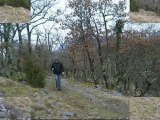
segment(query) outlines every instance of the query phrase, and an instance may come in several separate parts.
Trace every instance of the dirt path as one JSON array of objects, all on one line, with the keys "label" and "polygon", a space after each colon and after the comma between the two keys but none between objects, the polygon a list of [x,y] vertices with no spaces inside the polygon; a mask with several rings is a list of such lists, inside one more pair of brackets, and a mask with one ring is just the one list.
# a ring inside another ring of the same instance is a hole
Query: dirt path
[{"label": "dirt path", "polygon": [[[67,100],[66,103],[72,106],[76,109],[79,109],[81,112],[76,113],[79,114],[81,113],[80,117],[81,116],[86,116],[83,118],[92,118],[111,119],[127,119],[129,118],[128,103],[127,99],[123,97],[109,96],[104,92],[93,88],[85,88],[77,84],[72,84],[68,82],[66,81],[68,80],[63,80],[62,83],[62,87],[64,89],[60,92],[56,93],[56,96],[59,96],[60,99],[65,99]],[[48,77],[48,80],[54,81],[52,77]]]},{"label": "dirt path", "polygon": [[128,118],[132,120],[145,119],[155,120],[156,119],[160,119],[160,99],[155,97],[127,97],[115,95],[113,93],[109,94],[105,91],[104,91],[90,87],[84,86],[80,83],[73,83],[75,84],[70,83],[66,80],[63,80],[62,82],[63,86],[71,91],[76,92],[85,97],[98,106],[102,108],[107,109],[111,111],[114,111],[114,113],[120,114],[122,115],[118,117],[121,118]]},{"label": "dirt path", "polygon": [[67,80],[63,80],[63,83],[62,81],[63,86],[70,90],[78,93],[82,95],[83,96],[84,96],[93,102],[97,105],[101,107],[108,108],[112,109],[125,116],[126,116],[130,113],[127,112],[129,112],[128,107],[128,99],[125,97],[119,96],[115,96],[111,95],[111,96],[105,92],[100,90],[89,87],[83,87],[77,84],[72,84],[67,82]]},{"label": "dirt path", "polygon": [[26,23],[30,22],[31,17],[30,15],[30,11],[21,7],[17,7],[5,6],[0,6],[0,23]]}]

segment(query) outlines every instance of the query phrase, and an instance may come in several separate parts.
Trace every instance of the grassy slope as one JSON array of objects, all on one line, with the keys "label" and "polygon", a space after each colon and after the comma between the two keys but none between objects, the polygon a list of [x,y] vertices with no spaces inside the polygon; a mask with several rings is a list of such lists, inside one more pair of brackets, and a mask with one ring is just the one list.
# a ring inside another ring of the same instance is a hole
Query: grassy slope
[{"label": "grassy slope", "polygon": [[17,7],[2,6],[0,6],[0,22],[3,23],[25,23],[30,22],[31,18],[30,11],[26,9]]},{"label": "grassy slope", "polygon": [[[68,91],[70,90],[65,89],[61,92],[57,91],[54,90],[54,85],[53,81],[49,80],[47,80],[47,84],[45,88],[46,89],[40,89],[29,87],[30,86],[19,84],[21,83],[14,82],[8,79],[2,78],[0,78],[1,83],[0,84],[3,83],[3,84],[0,88],[0,92],[5,93],[6,98],[8,98],[7,100],[8,104],[12,104],[13,106],[13,99],[15,99],[23,97],[29,97],[32,102],[31,107],[32,114],[32,118],[36,118],[49,119],[58,118],[62,119],[67,117],[63,115],[66,112],[72,112],[76,115],[68,118],[71,118],[118,118],[119,114],[114,112],[109,109],[99,107],[95,104],[93,104],[90,100],[83,96],[73,91]],[[23,105],[23,100],[22,100],[18,103]]]},{"label": "grassy slope", "polygon": [[139,12],[131,12],[130,14],[130,18],[131,22],[138,23],[160,23],[160,16],[156,15],[156,13],[150,11],[146,11],[144,9],[142,13],[141,11]]},{"label": "grassy slope", "polygon": [[[25,109],[24,111],[32,111],[32,115],[31,113],[32,118],[51,119],[60,118],[58,119],[71,118],[77,118],[81,119],[86,118],[100,118],[104,119],[109,118],[119,118],[120,115],[114,111],[110,110],[111,109],[103,108],[98,106],[92,102],[87,98],[78,93],[64,88],[63,91],[59,92],[60,91],[55,91],[54,87],[54,83],[53,80],[46,78],[47,83],[44,89],[33,88],[29,86],[21,84],[5,78],[0,78],[0,93],[4,93],[6,97],[5,97],[7,104],[14,106],[18,101],[18,105],[19,105]],[[143,118],[141,117],[146,118],[148,117],[154,119],[160,118],[159,113],[160,110],[157,110],[159,102],[159,99],[153,99],[148,98],[148,100],[144,99],[134,98],[130,98],[130,110],[131,118],[136,119]],[[72,117],[68,117],[64,116],[65,111],[66,112],[71,112],[76,114]],[[117,99],[116,97],[109,96],[105,98],[111,100],[111,97],[115,103],[117,102],[121,99]],[[83,87],[82,88],[86,86],[84,85],[79,85]],[[140,115],[143,114],[143,116]],[[30,101],[32,102],[27,102]]]}]

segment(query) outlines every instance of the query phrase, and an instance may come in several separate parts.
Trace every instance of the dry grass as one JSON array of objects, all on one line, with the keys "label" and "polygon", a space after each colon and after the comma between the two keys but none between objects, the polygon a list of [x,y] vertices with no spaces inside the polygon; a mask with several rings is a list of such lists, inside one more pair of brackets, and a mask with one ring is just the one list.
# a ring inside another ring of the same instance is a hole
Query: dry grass
[{"label": "dry grass", "polygon": [[[119,118],[121,117],[120,113],[117,113],[117,112],[110,109],[106,106],[107,107],[102,107],[98,105],[86,97],[74,91],[69,90],[63,87],[63,91],[55,91],[55,85],[54,81],[52,77],[47,77],[46,79],[47,83],[45,88],[43,89],[38,89],[25,85],[27,86],[21,85],[21,84],[6,78],[0,77],[0,84],[3,86],[0,86],[0,91],[2,91],[3,90],[6,95],[7,96],[12,96],[14,97],[5,97],[7,105],[11,106],[11,108],[16,109],[23,111],[29,115],[31,110],[32,114],[32,118],[37,119],[39,118],[44,119],[63,119],[65,118],[64,113],[67,112],[71,112],[76,113],[76,116],[70,117],[68,117],[72,119],[74,118],[81,119],[88,118],[93,119],[99,118],[103,119],[110,118]],[[111,104],[113,103],[116,105],[126,103],[129,99],[129,108],[130,118],[133,120],[148,119],[156,120],[160,119],[160,99],[158,98],[141,98],[135,97],[127,98],[109,95],[103,95],[102,92],[94,91],[93,92],[98,99],[104,99]],[[80,88],[85,90],[85,86],[83,85],[79,85]],[[97,97],[99,96],[104,96],[102,97]],[[86,92],[88,92],[87,89]]]},{"label": "dry grass", "polygon": [[[113,110],[108,108],[98,106],[97,104],[93,102],[89,99],[74,91],[71,91],[63,87],[63,91],[56,91],[55,88],[55,84],[53,78],[48,78],[46,79],[47,83],[45,88],[43,89],[37,89],[26,85],[22,85],[13,81],[13,84],[11,79],[3,78],[1,76],[0,80],[4,85],[0,87],[0,91],[4,91],[2,92],[5,93],[6,104],[9,106],[9,109],[13,109],[23,111],[24,114],[29,114],[30,108],[31,110],[31,117],[34,119],[39,119],[37,118],[44,119],[66,119],[65,112],[68,112],[75,113],[75,116],[67,117],[71,119],[76,118],[78,119],[93,118],[95,119],[98,118],[106,119],[104,118],[119,118],[121,115]],[[17,116],[22,112],[14,112],[15,116]]]},{"label": "dry grass", "polygon": [[5,97],[5,104],[6,108],[8,111],[9,116],[7,116],[11,119],[24,119],[31,118],[31,103],[32,103],[30,99],[27,97]]},{"label": "dry grass", "polygon": [[0,23],[26,23],[30,22],[31,19],[30,10],[26,9],[22,7],[17,7],[5,6],[1,6],[0,9]]},{"label": "dry grass", "polygon": [[138,12],[131,12],[130,15],[130,21],[136,23],[160,23],[160,15],[159,17],[156,13],[149,11],[141,10]]},{"label": "dry grass", "polygon": [[130,119],[135,120],[143,120],[141,119],[146,120],[146,119],[149,120],[156,120],[160,119],[160,99],[155,97],[156,98],[152,97],[134,97],[136,98],[131,97],[130,100]]},{"label": "dry grass", "polygon": [[13,86],[14,84],[14,86],[18,84],[14,81],[7,78],[1,77],[0,78],[0,86],[2,87]]}]

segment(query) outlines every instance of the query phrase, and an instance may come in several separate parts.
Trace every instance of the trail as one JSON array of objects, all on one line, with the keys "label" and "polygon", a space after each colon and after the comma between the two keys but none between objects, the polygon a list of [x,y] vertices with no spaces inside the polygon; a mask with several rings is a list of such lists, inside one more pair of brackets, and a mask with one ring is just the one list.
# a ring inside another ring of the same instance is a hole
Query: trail
[{"label": "trail", "polygon": [[127,115],[129,111],[128,112],[128,108],[127,104],[128,102],[127,98],[119,96],[113,96],[113,95],[111,96],[105,92],[102,91],[97,89],[86,87],[82,87],[77,84],[74,84],[74,85],[67,82],[67,80],[63,79],[62,84],[65,87],[70,90],[74,92],[76,92],[87,98],[97,105],[101,107],[108,108],[115,110],[115,111],[120,113],[124,115]]},{"label": "trail", "polygon": [[139,97],[138,98],[134,97],[125,97],[121,95],[119,97],[118,94],[112,94],[114,93],[109,94],[107,91],[103,91],[99,89],[87,86],[82,86],[82,84],[80,83],[73,83],[75,84],[70,83],[65,79],[63,79],[62,82],[63,87],[64,87],[70,90],[71,91],[76,92],[84,96],[92,102],[98,106],[102,108],[107,109],[115,113],[120,114],[120,116],[115,119],[117,119],[121,118],[122,119],[130,119],[134,120],[143,119],[148,119],[153,120],[160,119],[160,106],[159,102],[160,102],[159,98]]},{"label": "trail", "polygon": [[[98,89],[95,89],[91,87],[85,87],[81,86],[78,84],[73,84],[69,82],[65,79],[63,79],[62,82],[62,88],[63,90],[58,93],[59,95],[62,99],[66,99],[67,101],[71,100],[73,102],[68,102],[66,103],[72,105],[72,103],[76,103],[74,105],[74,107],[78,107],[78,110],[81,106],[85,112],[85,107],[87,110],[87,106],[89,102],[90,106],[94,106],[97,111],[95,112],[94,113],[96,114],[98,112],[98,113],[100,117],[98,118],[107,119],[105,118],[122,119],[128,119],[129,117],[128,102],[127,98],[120,96],[115,96],[108,94],[105,92]],[[91,117],[90,114],[92,114],[92,109],[88,108],[88,115],[89,119]],[[87,105],[83,104],[81,104],[81,100],[82,102],[84,100],[88,102]],[[53,80],[53,78],[52,77],[48,77],[48,79]],[[75,97],[73,96],[77,95],[80,97]],[[100,111],[97,110],[100,110],[99,109],[103,111],[103,113]],[[80,98],[83,98],[83,100],[82,99]]]}]

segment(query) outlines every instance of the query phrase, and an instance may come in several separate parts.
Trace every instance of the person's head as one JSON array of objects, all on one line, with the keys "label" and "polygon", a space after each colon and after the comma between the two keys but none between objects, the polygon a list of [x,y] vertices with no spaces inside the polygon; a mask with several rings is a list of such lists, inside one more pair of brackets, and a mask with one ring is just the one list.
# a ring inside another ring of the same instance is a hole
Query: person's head
[{"label": "person's head", "polygon": [[57,58],[56,56],[54,60],[57,64],[59,61],[58,56]]}]

